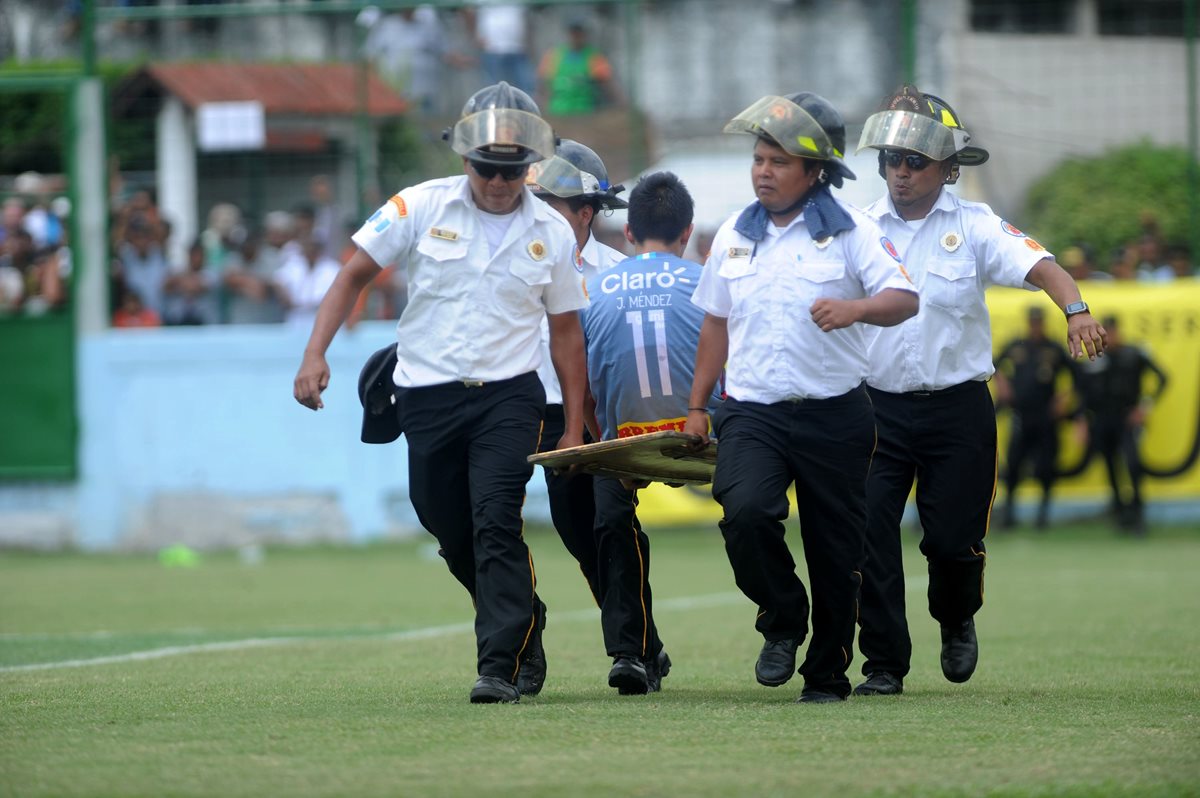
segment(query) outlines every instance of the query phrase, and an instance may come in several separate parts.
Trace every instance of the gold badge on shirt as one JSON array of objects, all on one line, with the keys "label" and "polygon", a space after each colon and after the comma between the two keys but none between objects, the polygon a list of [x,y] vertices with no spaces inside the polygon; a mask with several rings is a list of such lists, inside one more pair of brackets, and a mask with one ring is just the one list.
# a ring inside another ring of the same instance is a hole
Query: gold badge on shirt
[{"label": "gold badge on shirt", "polygon": [[429,231],[429,235],[435,238],[451,241],[455,241],[459,238],[459,234],[454,231],[435,227],[431,227]]},{"label": "gold badge on shirt", "polygon": [[729,247],[727,258],[748,258],[751,254],[751,249],[746,247]]},{"label": "gold badge on shirt", "polygon": [[542,240],[536,239],[527,245],[527,250],[532,258],[539,261],[545,258],[546,254],[546,245]]},{"label": "gold badge on shirt", "polygon": [[954,252],[960,248],[963,242],[962,236],[955,232],[947,232],[941,237],[940,242],[942,248],[948,252]]},{"label": "gold badge on shirt", "polygon": [[826,236],[818,240],[814,240],[814,244],[817,249],[822,250],[828,248],[835,238],[832,236]]},{"label": "gold badge on shirt", "polygon": [[1027,247],[1034,251],[1045,251],[1045,247],[1035,240],[1031,238],[1026,238],[1025,243]]}]

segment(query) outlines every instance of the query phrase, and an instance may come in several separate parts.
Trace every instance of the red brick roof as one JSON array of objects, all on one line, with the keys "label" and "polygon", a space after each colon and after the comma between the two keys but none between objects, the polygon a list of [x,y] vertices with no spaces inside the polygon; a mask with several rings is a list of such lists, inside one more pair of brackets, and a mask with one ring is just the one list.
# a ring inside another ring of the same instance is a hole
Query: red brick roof
[{"label": "red brick roof", "polygon": [[[359,66],[347,63],[250,64],[206,62],[202,63],[162,63],[146,66],[125,86],[127,90],[151,81],[180,98],[190,109],[207,102],[242,101],[256,100],[262,103],[266,115],[354,115],[358,110],[359,84]],[[370,116],[392,116],[404,113],[408,108],[407,101],[371,71],[367,85],[367,111]]]}]

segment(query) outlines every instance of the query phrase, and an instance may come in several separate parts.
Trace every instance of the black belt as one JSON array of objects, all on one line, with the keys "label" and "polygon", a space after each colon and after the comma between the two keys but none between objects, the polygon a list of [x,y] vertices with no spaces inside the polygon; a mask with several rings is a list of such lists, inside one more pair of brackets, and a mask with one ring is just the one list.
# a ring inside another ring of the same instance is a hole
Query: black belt
[{"label": "black belt", "polygon": [[515,382],[532,377],[536,378],[536,372],[531,371],[517,375],[513,377],[494,380],[484,380],[463,378],[448,382],[422,386],[413,386],[411,390],[432,389],[461,388],[471,389],[489,386],[496,386]]},{"label": "black belt", "polygon": [[865,392],[865,383],[860,383],[859,385],[843,394],[830,397],[797,397],[785,399],[782,403],[791,404],[835,404],[852,399]]},{"label": "black belt", "polygon": [[931,390],[923,390],[906,392],[899,395],[921,398],[927,398],[951,394],[971,389],[977,385],[985,385],[985,381],[970,380],[969,381],[941,389]]}]

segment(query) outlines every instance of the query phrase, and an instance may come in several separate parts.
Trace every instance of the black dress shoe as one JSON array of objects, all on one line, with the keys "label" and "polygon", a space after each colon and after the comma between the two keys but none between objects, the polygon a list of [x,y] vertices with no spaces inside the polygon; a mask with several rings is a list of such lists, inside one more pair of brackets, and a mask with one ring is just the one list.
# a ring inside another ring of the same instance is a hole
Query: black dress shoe
[{"label": "black dress shoe", "polygon": [[672,663],[665,650],[660,650],[657,656],[643,663],[647,673],[649,687],[648,692],[657,692],[661,690],[661,680],[670,673]]},{"label": "black dress shoe", "polygon": [[506,703],[519,703],[520,695],[516,686],[498,677],[490,676],[480,676],[470,693],[470,702],[477,704]]},{"label": "black dress shoe", "polygon": [[853,694],[857,696],[890,695],[895,695],[903,693],[902,680],[898,677],[888,672],[876,671],[869,674],[864,682],[854,688]]},{"label": "black dress shoe", "polygon": [[757,681],[762,685],[771,687],[780,686],[788,682],[796,671],[796,653],[800,641],[795,639],[773,641],[765,641],[755,666],[755,673]]},{"label": "black dress shoe", "polygon": [[539,601],[538,623],[519,658],[519,667],[517,679],[517,688],[521,695],[537,695],[542,690],[546,677],[547,665],[543,642],[543,636],[542,632],[545,626],[546,610],[545,605]]},{"label": "black dress shoe", "polygon": [[846,696],[824,689],[813,687],[805,687],[802,691],[796,703],[813,704],[838,703],[846,700]]},{"label": "black dress shoe", "polygon": [[608,686],[617,688],[620,695],[639,695],[649,693],[649,680],[646,668],[640,660],[630,656],[616,656],[608,676]]},{"label": "black dress shoe", "polygon": [[941,664],[944,675],[950,682],[961,683],[970,679],[976,667],[978,658],[978,646],[973,617],[956,626],[941,626],[942,647],[941,652]]}]

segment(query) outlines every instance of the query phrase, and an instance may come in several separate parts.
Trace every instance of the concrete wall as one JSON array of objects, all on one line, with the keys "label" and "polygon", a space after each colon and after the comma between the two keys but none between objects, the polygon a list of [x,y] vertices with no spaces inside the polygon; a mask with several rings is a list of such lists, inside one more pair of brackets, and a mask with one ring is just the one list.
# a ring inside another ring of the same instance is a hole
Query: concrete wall
[{"label": "concrete wall", "polygon": [[[922,15],[920,33],[923,50],[918,85],[949,100],[993,158],[989,164],[977,170],[975,193],[1001,214],[1017,217],[1029,185],[1066,158],[1091,156],[1144,139],[1159,145],[1185,147],[1188,139],[1186,54],[1184,38],[1099,36],[1092,19],[1083,12],[1079,33],[1068,35],[981,34],[968,32],[964,14]],[[1090,3],[1081,2],[1080,11],[1094,10]],[[955,6],[959,0],[944,0]]]}]

